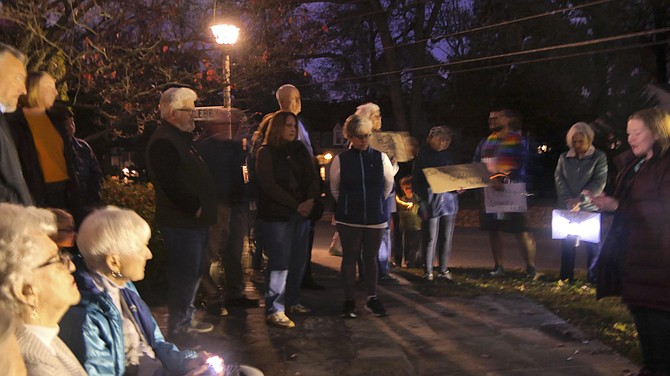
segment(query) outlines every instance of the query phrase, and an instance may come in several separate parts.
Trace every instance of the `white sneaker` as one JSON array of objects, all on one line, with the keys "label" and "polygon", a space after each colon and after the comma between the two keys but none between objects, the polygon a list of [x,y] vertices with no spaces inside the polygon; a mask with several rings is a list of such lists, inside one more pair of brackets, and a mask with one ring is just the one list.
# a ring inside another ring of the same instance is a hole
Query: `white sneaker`
[{"label": "white sneaker", "polygon": [[295,327],[295,323],[290,319],[286,316],[284,312],[277,312],[267,316],[266,322],[275,326],[283,328],[291,328]]}]

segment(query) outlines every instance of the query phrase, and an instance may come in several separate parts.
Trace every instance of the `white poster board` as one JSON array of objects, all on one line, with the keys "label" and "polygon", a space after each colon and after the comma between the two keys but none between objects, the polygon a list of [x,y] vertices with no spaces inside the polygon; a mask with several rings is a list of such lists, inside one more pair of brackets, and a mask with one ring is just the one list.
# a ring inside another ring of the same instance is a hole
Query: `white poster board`
[{"label": "white poster board", "polygon": [[600,213],[581,211],[557,210],[552,210],[552,239],[564,239],[569,236],[577,236],[582,241],[596,243],[600,243],[601,217]]},{"label": "white poster board", "polygon": [[440,193],[459,190],[463,190],[486,187],[490,181],[488,172],[483,164],[479,163],[443,166],[431,168],[424,168],[423,171],[430,186],[433,193]]},{"label": "white poster board", "polygon": [[395,157],[397,162],[406,162],[410,161],[414,158],[413,147],[411,141],[411,137],[408,132],[373,132],[368,143],[372,148],[378,150],[387,154],[390,159]]},{"label": "white poster board", "polygon": [[502,184],[502,190],[498,191],[489,186],[485,188],[485,205],[486,213],[498,213],[521,212],[527,212],[527,195],[525,183],[509,183],[507,184]]}]

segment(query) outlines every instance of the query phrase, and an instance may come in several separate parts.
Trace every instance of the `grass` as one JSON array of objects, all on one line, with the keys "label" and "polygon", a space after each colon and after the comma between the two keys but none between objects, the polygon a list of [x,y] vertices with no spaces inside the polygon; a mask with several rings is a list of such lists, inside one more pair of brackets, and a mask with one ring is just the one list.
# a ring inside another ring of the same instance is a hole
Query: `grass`
[{"label": "grass", "polygon": [[455,284],[442,280],[431,282],[421,279],[422,269],[403,269],[400,273],[414,284],[415,288],[421,293],[428,296],[472,296],[515,293],[524,295],[541,304],[561,318],[578,328],[587,335],[608,345],[624,356],[637,363],[642,363],[638,345],[637,334],[632,318],[626,306],[621,303],[619,298],[595,299],[595,289],[589,284],[578,278],[572,285],[557,279],[556,273],[547,272],[534,280],[526,277],[525,273],[508,271],[504,277],[491,277],[488,270],[480,269],[451,269]]}]

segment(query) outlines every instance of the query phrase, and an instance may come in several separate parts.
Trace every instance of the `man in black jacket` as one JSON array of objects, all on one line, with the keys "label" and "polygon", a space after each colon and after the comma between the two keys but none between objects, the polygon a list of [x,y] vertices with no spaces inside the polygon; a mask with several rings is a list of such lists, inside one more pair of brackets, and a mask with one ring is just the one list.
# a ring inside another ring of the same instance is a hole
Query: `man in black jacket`
[{"label": "man in black jacket", "polygon": [[3,114],[15,112],[19,96],[26,94],[25,80],[27,75],[25,65],[25,56],[13,47],[0,43],[0,202],[8,202],[26,205],[32,205],[33,201],[22,173],[19,157],[7,123]]},{"label": "man in black jacket", "polygon": [[208,228],[216,221],[216,192],[213,180],[204,163],[192,145],[192,132],[194,128],[194,116],[196,93],[189,88],[170,88],[162,94],[160,101],[161,124],[153,134],[147,146],[147,159],[150,178],[155,187],[156,197],[156,211],[155,218],[163,237],[168,254],[168,335],[173,341],[192,333],[202,333],[212,331],[212,324],[191,322],[194,309],[193,302],[198,285],[207,265]]}]

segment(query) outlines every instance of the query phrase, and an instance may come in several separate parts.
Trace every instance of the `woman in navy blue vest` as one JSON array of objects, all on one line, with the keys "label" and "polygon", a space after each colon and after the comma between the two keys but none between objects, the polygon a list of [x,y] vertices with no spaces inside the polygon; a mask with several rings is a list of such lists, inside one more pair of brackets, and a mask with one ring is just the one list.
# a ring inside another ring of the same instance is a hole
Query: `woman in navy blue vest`
[{"label": "woman in navy blue vest", "polygon": [[[345,295],[345,300],[342,318],[356,318],[354,291],[356,275],[356,263],[362,252],[365,276],[376,276],[378,253],[382,238],[382,233],[389,219],[388,207],[386,200],[392,190],[393,182],[393,167],[387,155],[370,147],[368,143],[372,130],[372,123],[369,118],[365,118],[358,115],[351,115],[346,121],[343,128],[344,136],[350,141],[351,148],[334,157],[330,172],[330,186],[333,197],[338,201],[335,216],[336,226],[341,238],[343,255],[341,269]],[[365,278],[367,296],[365,308],[377,317],[386,316],[386,311],[376,295],[377,278]]]}]

